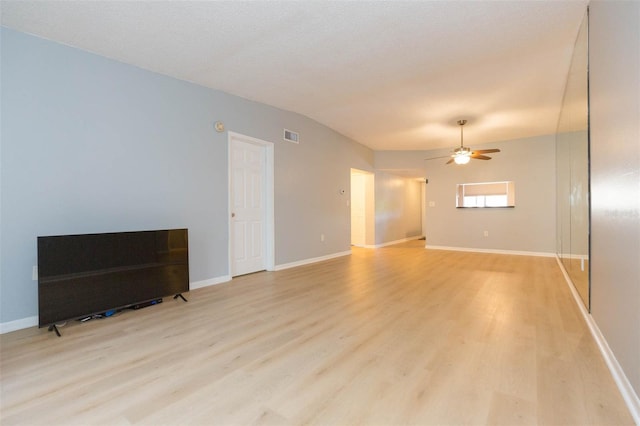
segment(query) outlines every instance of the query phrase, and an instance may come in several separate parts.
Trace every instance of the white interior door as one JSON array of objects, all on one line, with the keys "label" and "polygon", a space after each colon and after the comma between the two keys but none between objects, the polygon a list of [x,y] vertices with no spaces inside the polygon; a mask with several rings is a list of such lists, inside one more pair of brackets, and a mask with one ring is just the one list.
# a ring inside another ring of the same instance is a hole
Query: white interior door
[{"label": "white interior door", "polygon": [[235,276],[265,270],[265,239],[266,235],[265,222],[265,200],[266,188],[265,184],[266,172],[266,149],[262,146],[235,139],[233,139],[230,146],[231,194],[230,198],[231,214],[231,233],[230,237],[231,247],[231,275]]}]

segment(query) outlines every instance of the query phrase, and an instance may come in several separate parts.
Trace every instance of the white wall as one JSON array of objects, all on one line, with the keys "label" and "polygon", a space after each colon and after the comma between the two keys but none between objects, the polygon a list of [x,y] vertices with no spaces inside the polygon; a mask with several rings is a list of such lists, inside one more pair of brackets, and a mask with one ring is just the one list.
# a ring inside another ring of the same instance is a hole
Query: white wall
[{"label": "white wall", "polygon": [[591,142],[591,257],[591,314],[636,393],[636,420],[640,422],[640,405],[637,398],[640,393],[640,2],[592,1],[590,7],[590,108]]},{"label": "white wall", "polygon": [[362,172],[351,170],[351,244],[355,246],[364,247],[366,243],[366,175]]},{"label": "white wall", "polygon": [[365,208],[367,212],[365,222],[365,231],[366,235],[365,244],[368,246],[375,246],[376,242],[376,218],[375,211],[376,207],[375,190],[375,173],[370,173],[366,175],[365,182],[365,193],[366,191]]},{"label": "white wall", "polygon": [[375,196],[374,185],[375,177],[374,173],[352,169],[352,191],[351,198],[352,202],[351,206],[352,220],[352,243],[354,246],[367,247],[371,247],[375,246],[375,228],[376,224],[375,207]]},{"label": "white wall", "polygon": [[[425,158],[447,155],[447,151],[391,151],[375,153],[375,168],[398,169],[402,166],[413,169],[424,168],[424,176],[430,181],[426,186],[426,244],[432,246],[497,250],[506,250],[554,254],[555,247],[555,135],[550,135],[512,141],[492,143],[471,148],[500,148],[502,152],[490,155],[494,158],[488,161],[473,160],[467,165],[446,164],[447,158],[424,161]],[[456,209],[456,184],[493,181],[515,181],[516,208],[504,209]],[[489,232],[488,238],[483,236],[485,230]]]}]

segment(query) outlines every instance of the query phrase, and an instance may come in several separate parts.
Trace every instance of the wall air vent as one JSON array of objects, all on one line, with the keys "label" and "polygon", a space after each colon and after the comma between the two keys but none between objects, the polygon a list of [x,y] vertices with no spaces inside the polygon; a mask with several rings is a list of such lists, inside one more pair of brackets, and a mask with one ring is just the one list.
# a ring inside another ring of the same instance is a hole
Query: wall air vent
[{"label": "wall air vent", "polygon": [[299,142],[299,134],[296,132],[291,131],[286,129],[284,129],[284,140],[290,142],[298,144]]}]

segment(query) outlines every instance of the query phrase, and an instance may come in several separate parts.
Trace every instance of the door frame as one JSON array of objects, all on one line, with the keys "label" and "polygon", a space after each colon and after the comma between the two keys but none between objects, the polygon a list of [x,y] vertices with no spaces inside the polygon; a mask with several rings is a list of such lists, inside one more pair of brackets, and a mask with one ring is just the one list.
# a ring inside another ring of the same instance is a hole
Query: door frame
[{"label": "door frame", "polygon": [[229,277],[233,279],[233,253],[232,249],[233,233],[233,228],[231,219],[232,209],[232,190],[233,186],[232,169],[232,146],[234,141],[238,141],[262,147],[265,164],[264,172],[265,172],[264,180],[265,184],[263,189],[264,209],[263,219],[265,232],[263,241],[264,265],[267,271],[275,271],[275,243],[274,198],[274,143],[249,136],[229,131],[227,148],[228,152],[228,159],[227,163],[228,175],[228,191],[227,204],[228,208],[227,221],[228,227],[227,231],[228,241],[228,265]]},{"label": "door frame", "polygon": [[[364,237],[364,245],[361,247],[370,248],[375,247],[375,174],[372,172],[360,169],[351,168],[350,171],[351,175],[357,174],[359,175],[363,175],[365,180],[363,189],[364,193],[362,195],[364,199],[364,221],[363,225]],[[354,195],[354,189],[351,185],[351,194]],[[353,226],[353,220],[351,217],[351,226]],[[350,240],[352,245],[353,245],[353,241]]]}]

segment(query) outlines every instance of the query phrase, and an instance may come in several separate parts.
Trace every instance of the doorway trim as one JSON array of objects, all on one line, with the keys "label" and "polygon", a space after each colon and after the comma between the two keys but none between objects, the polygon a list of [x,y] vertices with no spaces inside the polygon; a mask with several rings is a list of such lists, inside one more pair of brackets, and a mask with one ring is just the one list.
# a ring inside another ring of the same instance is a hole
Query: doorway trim
[{"label": "doorway trim", "polygon": [[[369,248],[375,247],[375,191],[374,193],[375,180],[374,173],[369,171],[351,168],[350,173],[352,178],[351,183],[351,227],[357,226],[362,227],[363,234],[363,244],[354,244],[352,233],[351,237],[351,245]],[[356,198],[359,198],[362,203],[362,210],[363,216],[361,219],[362,223],[354,224],[353,205]],[[363,185],[359,188],[354,187],[353,182],[354,175],[361,176],[364,180],[362,181]]]},{"label": "doorway trim", "polygon": [[263,148],[263,155],[265,162],[265,183],[263,191],[264,207],[264,214],[263,218],[265,230],[263,242],[265,270],[270,271],[275,271],[275,229],[274,206],[274,143],[249,136],[229,131],[228,133],[227,156],[228,182],[227,205],[228,209],[227,220],[228,227],[227,231],[228,243],[228,269],[229,277],[233,279],[232,272],[233,257],[232,246],[233,230],[231,218],[232,210],[232,203],[231,201],[233,185],[231,164],[232,166],[232,144],[237,141],[259,146]]}]

